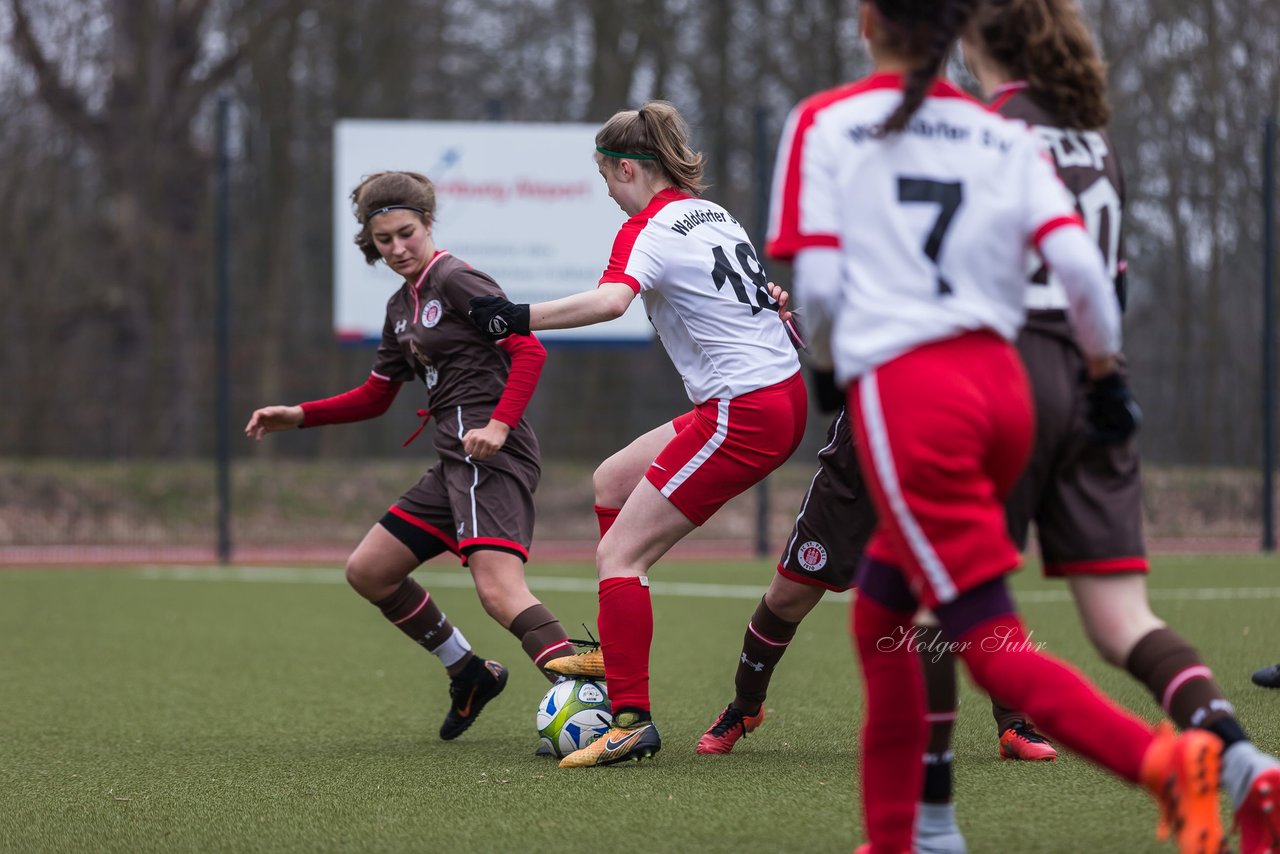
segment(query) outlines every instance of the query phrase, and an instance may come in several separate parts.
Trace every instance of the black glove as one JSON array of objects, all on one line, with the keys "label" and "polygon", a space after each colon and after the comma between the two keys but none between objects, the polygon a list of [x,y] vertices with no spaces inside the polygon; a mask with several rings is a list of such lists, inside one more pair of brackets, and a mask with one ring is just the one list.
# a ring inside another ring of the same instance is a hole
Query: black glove
[{"label": "black glove", "polygon": [[1092,381],[1087,396],[1087,408],[1088,438],[1091,443],[1105,445],[1121,445],[1128,441],[1138,429],[1142,416],[1141,410],[1133,398],[1125,380],[1118,371]]},{"label": "black glove", "polygon": [[516,304],[501,296],[493,295],[471,297],[469,301],[470,308],[469,315],[472,322],[488,337],[493,340],[499,340],[513,334],[530,335],[530,306],[526,304]]},{"label": "black glove", "polygon": [[834,413],[841,409],[846,403],[845,394],[836,384],[833,370],[820,370],[815,368],[811,370],[811,383],[820,411],[827,413]]}]

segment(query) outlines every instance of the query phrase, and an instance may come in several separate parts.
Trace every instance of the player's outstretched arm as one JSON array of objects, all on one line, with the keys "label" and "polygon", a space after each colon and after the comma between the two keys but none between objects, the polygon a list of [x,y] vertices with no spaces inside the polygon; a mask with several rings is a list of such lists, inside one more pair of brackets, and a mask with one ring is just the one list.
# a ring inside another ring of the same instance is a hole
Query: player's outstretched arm
[{"label": "player's outstretched arm", "polygon": [[472,297],[470,301],[470,316],[473,323],[491,339],[498,340],[510,334],[528,334],[532,331],[582,327],[615,319],[624,313],[636,294],[630,285],[605,281],[596,289],[537,304],[515,304],[503,297],[493,296]]},{"label": "player's outstretched arm", "polygon": [[245,436],[259,441],[268,433],[290,430],[301,426],[304,418],[302,406],[274,405],[257,409],[251,416],[245,428]]}]

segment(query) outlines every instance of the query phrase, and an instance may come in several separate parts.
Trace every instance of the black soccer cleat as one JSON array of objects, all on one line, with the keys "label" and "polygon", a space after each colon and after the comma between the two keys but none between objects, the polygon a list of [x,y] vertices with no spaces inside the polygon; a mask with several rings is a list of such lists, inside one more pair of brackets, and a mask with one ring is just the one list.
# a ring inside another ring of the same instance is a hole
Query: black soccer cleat
[{"label": "black soccer cleat", "polygon": [[453,740],[470,727],[486,704],[503,691],[508,679],[508,670],[498,662],[490,660],[481,660],[476,656],[461,673],[451,679],[449,690],[451,701],[450,709],[440,729],[439,735],[442,740]]},{"label": "black soccer cleat", "polygon": [[1274,688],[1280,688],[1280,664],[1276,664],[1258,670],[1252,674],[1252,679],[1253,683],[1261,687]]}]

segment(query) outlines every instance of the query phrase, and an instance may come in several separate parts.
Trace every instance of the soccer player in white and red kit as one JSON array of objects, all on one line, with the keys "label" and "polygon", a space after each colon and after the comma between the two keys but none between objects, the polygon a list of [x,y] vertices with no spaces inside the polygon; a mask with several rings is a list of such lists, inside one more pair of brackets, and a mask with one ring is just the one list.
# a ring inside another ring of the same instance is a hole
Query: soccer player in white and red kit
[{"label": "soccer player in white and red kit", "polygon": [[859,571],[852,630],[867,687],[862,770],[868,852],[909,851],[926,741],[925,707],[919,661],[908,640],[912,616],[921,605],[932,610],[977,684],[1005,705],[1024,710],[1048,735],[1130,782],[1143,784],[1157,796],[1183,850],[1217,850],[1222,832],[1216,801],[1221,741],[1212,733],[1153,728],[1112,704],[1080,673],[1039,651],[1023,629],[1003,577],[1020,562],[1006,531],[1003,501],[1024,467],[1032,442],[1033,418],[1026,374],[1011,343],[1024,319],[1026,246],[1033,245],[1066,286],[1074,327],[1096,390],[1089,416],[1096,429],[1131,433],[1137,424],[1117,364],[1120,314],[1097,246],[1084,231],[1069,194],[1025,126],[1002,119],[937,76],[951,46],[974,12],[978,0],[872,0],[861,7],[861,26],[877,71],[871,77],[810,98],[794,111],[786,129],[775,247],[795,252],[797,300],[808,310],[816,357],[834,364],[837,381],[847,386],[859,460],[880,519]]},{"label": "soccer player in white and red kit", "polygon": [[687,129],[674,106],[650,101],[640,109],[617,112],[597,134],[597,164],[612,197],[630,217],[618,232],[607,267],[595,290],[529,307],[490,296],[472,300],[474,321],[496,339],[511,332],[583,326],[617,318],[638,295],[683,381],[695,409],[640,436],[597,468],[593,483],[602,536],[597,555],[603,664],[614,715],[614,728],[591,745],[564,758],[562,768],[602,765],[653,755],[661,744],[649,710],[648,671],[653,625],[647,571],[664,553],[732,498],[760,481],[793,454],[805,430],[807,399],[796,352],[780,319],[759,257],[740,223],[720,206],[699,197],[703,158],[689,147]]}]

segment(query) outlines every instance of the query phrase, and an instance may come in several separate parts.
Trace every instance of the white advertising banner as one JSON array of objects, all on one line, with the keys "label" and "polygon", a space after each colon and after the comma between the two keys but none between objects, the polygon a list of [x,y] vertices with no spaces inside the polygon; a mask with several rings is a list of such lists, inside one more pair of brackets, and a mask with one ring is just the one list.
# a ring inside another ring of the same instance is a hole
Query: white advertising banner
[{"label": "white advertising banner", "polygon": [[[364,176],[379,171],[400,169],[425,173],[436,185],[437,207],[434,232],[437,245],[494,278],[514,302],[539,302],[594,288],[606,265],[614,237],[626,216],[609,197],[593,161],[595,125],[387,120],[340,120],[335,127],[334,211],[335,333],[346,342],[380,340],[386,300],[404,281],[382,263],[370,267],[352,241],[357,229],[349,194]],[[538,332],[540,338],[551,341],[646,341],[654,335],[638,299],[623,317],[611,322],[579,329]]]}]

